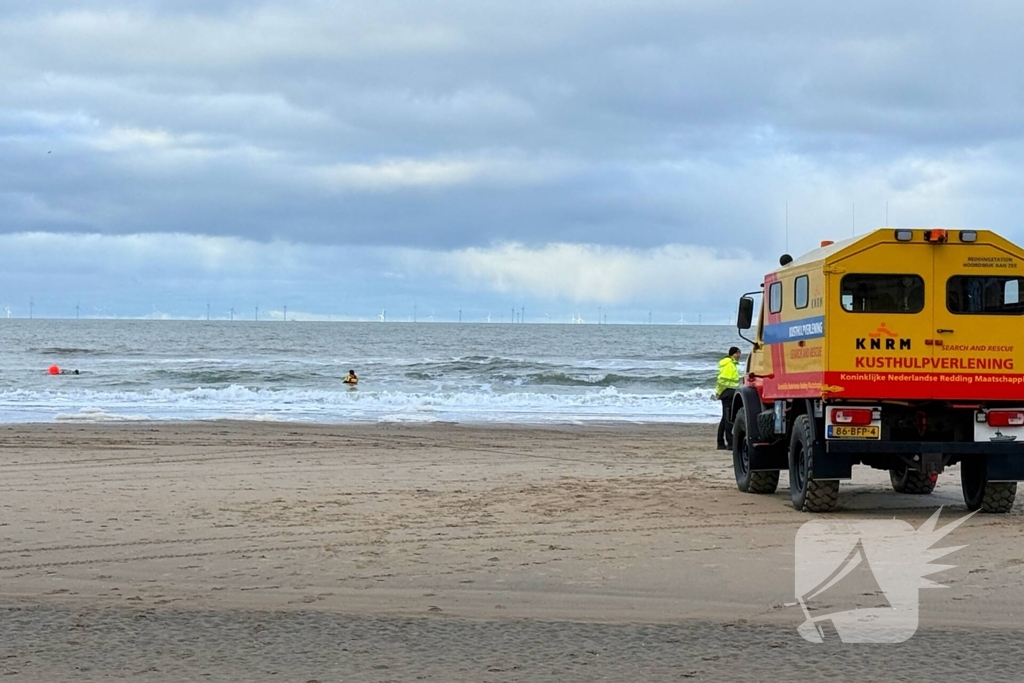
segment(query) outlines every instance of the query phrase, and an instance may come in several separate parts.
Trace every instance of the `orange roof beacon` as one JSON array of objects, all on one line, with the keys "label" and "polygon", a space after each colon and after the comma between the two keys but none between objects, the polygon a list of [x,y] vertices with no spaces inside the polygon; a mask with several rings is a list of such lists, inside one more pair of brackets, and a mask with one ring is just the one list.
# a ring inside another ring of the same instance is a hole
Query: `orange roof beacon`
[{"label": "orange roof beacon", "polygon": [[752,493],[774,493],[782,470],[788,468],[792,502],[797,509],[824,513],[837,507],[839,481],[850,478],[853,464],[888,470],[895,492],[929,495],[946,466],[960,464],[963,494],[968,509],[1005,514],[1012,508],[1018,481],[1024,480],[1024,250],[985,230],[886,228],[843,241],[828,243],[796,259],[783,255],[780,268],[766,275],[760,290],[741,297],[737,324],[741,335],[754,326],[755,295],[762,299],[753,339],[745,380],[734,401],[734,469],[739,490]]}]

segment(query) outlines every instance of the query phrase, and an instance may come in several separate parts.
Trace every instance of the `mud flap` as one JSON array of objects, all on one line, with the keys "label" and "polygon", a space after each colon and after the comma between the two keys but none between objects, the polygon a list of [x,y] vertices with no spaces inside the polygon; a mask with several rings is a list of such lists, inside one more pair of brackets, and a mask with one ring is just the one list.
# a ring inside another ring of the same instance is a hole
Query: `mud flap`
[{"label": "mud flap", "polygon": [[987,462],[987,479],[991,482],[1001,482],[1024,481],[1024,456],[1016,454],[990,454],[985,455]]},{"label": "mud flap", "polygon": [[826,452],[823,443],[818,439],[814,445],[813,472],[813,478],[818,480],[837,479],[850,479],[852,475],[852,457],[844,453]]},{"label": "mud flap", "polygon": [[762,404],[756,390],[750,387],[740,387],[735,393],[733,414],[743,409],[746,413],[749,449],[749,471],[788,470],[788,449],[786,445],[772,446],[756,446],[752,445],[761,441],[758,425],[758,416],[763,409]]},{"label": "mud flap", "polygon": [[777,446],[754,446],[749,449],[750,471],[781,470],[787,470],[789,466],[788,454],[788,450],[785,444],[781,444]]}]

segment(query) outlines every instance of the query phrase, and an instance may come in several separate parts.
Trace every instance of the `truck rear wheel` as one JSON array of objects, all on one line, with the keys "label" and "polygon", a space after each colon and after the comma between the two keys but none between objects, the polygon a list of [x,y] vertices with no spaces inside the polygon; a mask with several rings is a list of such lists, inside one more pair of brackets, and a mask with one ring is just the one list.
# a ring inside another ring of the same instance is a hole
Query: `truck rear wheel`
[{"label": "truck rear wheel", "polygon": [[825,512],[833,511],[838,505],[839,480],[813,480],[813,465],[815,436],[814,423],[808,415],[804,414],[797,417],[794,424],[789,453],[790,471],[790,486],[792,502],[795,509],[802,511]]},{"label": "truck rear wheel", "polygon": [[961,480],[965,503],[968,509],[972,511],[979,510],[985,513],[1009,513],[1014,505],[1017,482],[989,482],[987,476],[987,465],[983,457],[972,457],[961,462]]},{"label": "truck rear wheel", "polygon": [[919,494],[923,495],[932,493],[936,485],[936,481],[931,476],[913,469],[905,464],[898,468],[894,468],[889,470],[892,486],[895,492],[911,494]]},{"label": "truck rear wheel", "polygon": [[735,418],[733,425],[733,451],[734,471],[738,489],[742,492],[761,494],[770,494],[775,492],[777,488],[780,474],[779,470],[769,471],[750,471],[750,463],[747,422],[745,411],[741,409]]}]

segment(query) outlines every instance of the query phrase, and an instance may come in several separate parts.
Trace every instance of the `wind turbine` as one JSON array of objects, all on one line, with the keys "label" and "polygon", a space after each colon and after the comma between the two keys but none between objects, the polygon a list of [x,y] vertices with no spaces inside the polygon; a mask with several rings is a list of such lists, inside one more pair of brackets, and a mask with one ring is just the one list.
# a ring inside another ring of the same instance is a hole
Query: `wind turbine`
[{"label": "wind turbine", "polygon": [[8,319],[10,319],[11,315],[11,310],[9,306],[5,306],[5,311],[7,320]]},{"label": "wind turbine", "polygon": [[386,322],[386,309],[382,309],[382,312],[379,314],[378,319],[379,317],[379,322]]},{"label": "wind turbine", "polygon": [[486,322],[489,323],[491,323],[491,315],[492,314],[488,313],[486,318]]}]

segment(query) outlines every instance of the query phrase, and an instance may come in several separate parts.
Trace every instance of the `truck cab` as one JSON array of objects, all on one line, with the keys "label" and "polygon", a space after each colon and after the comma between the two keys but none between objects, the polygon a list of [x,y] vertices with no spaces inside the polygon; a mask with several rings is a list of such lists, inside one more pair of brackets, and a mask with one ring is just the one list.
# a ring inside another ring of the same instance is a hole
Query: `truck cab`
[{"label": "truck cab", "polygon": [[[775,492],[782,469],[788,469],[793,505],[801,510],[826,511],[836,508],[840,481],[851,477],[852,465],[861,464],[888,471],[897,493],[930,494],[944,468],[959,464],[965,502],[971,510],[1008,513],[1014,503],[1017,481],[1024,480],[1024,250],[989,231],[973,230],[885,228],[841,242],[828,242],[798,258],[782,257],[779,268],[765,276],[759,291],[741,297],[738,327],[751,346],[746,376],[733,404],[734,466],[738,488],[751,493]],[[761,306],[753,338],[749,335],[757,297]]]}]

